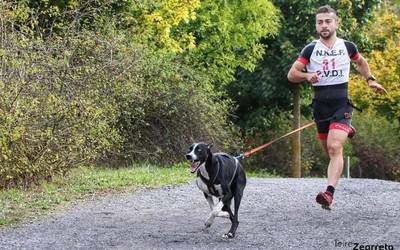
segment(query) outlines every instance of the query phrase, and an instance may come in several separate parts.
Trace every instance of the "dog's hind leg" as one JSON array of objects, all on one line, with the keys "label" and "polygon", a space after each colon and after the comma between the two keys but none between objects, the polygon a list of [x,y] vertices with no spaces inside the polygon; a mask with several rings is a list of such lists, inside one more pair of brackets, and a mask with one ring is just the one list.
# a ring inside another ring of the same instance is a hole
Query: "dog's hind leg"
[{"label": "dog's hind leg", "polygon": [[232,211],[229,209],[231,211],[227,211],[229,212],[231,216],[230,216],[232,224],[228,234],[226,234],[226,237],[233,238],[235,235],[237,228],[239,224],[238,217],[238,213],[240,205],[244,190],[246,182],[245,178],[242,184],[237,184],[237,185],[235,189],[234,200],[234,215],[232,215]]},{"label": "dog's hind leg", "polygon": [[226,211],[229,215],[229,219],[230,219],[232,224],[231,228],[228,233],[223,235],[223,237],[228,238],[233,238],[235,234],[236,229],[238,225],[237,219],[234,218],[236,218],[231,209],[231,203],[233,196],[232,192],[230,191],[229,193],[225,195],[222,199],[223,206],[221,210],[224,211]]},{"label": "dog's hind leg", "polygon": [[230,206],[232,197],[230,200],[226,201],[225,202],[224,206],[222,207],[222,211],[226,211],[229,215],[229,218],[232,224],[231,223],[231,227],[228,233],[223,235],[224,238],[232,238],[235,236],[235,232],[238,225],[237,217],[236,212],[234,215],[233,213]]},{"label": "dog's hind leg", "polygon": [[213,208],[213,209],[209,215],[209,217],[206,221],[205,224],[206,228],[210,227],[214,221],[215,218],[221,210],[221,209],[223,205],[223,204],[220,200]]}]

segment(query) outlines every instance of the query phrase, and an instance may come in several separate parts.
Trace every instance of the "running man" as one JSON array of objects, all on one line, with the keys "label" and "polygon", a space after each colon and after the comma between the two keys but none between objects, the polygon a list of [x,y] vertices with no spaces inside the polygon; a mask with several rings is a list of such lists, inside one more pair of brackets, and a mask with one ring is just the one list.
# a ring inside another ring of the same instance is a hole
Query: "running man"
[{"label": "running man", "polygon": [[338,28],[338,18],[335,10],[328,5],[319,8],[316,13],[316,29],[320,39],[310,43],[303,48],[299,57],[294,63],[288,73],[288,80],[295,83],[299,83],[305,81],[309,82],[313,87],[314,92],[313,107],[313,116],[317,125],[318,137],[322,146],[329,156],[330,160],[327,172],[328,180],[328,184],[325,192],[319,192],[315,200],[324,208],[329,210],[333,200],[335,188],[342,173],[344,163],[343,156],[343,147],[347,137],[351,138],[355,133],[355,129],[351,126],[352,106],[348,96],[348,84],[351,62],[356,63],[358,72],[366,79],[366,85],[379,92],[386,92],[386,90],[378,83],[371,73],[368,63],[358,51],[356,45],[353,43],[337,37],[336,32]]}]

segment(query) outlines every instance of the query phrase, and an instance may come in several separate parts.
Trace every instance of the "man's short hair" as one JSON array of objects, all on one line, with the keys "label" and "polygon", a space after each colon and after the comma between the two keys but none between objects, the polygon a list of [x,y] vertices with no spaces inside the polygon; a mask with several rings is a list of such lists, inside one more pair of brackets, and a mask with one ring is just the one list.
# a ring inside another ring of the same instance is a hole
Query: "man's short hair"
[{"label": "man's short hair", "polygon": [[317,16],[317,14],[326,13],[334,13],[335,17],[337,17],[337,13],[335,9],[334,9],[328,5],[324,5],[324,6],[319,7],[316,13]]}]

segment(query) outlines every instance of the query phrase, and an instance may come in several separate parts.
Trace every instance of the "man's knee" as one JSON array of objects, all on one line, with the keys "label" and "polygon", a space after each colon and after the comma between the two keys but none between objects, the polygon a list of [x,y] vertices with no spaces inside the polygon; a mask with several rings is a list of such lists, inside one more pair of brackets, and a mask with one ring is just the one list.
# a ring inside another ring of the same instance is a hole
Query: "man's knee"
[{"label": "man's knee", "polygon": [[337,155],[342,153],[343,146],[341,142],[339,141],[333,141],[329,143],[328,143],[327,147],[328,149],[328,153],[330,156]]}]

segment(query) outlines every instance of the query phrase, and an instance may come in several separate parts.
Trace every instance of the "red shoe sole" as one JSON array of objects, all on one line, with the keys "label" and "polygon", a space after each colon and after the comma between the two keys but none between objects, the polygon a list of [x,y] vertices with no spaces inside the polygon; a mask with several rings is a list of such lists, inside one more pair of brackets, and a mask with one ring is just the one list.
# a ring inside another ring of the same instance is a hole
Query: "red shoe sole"
[{"label": "red shoe sole", "polygon": [[326,199],[323,194],[321,194],[321,193],[317,195],[316,199],[317,203],[319,203],[323,209],[330,210],[331,210],[330,205],[331,205]]}]

